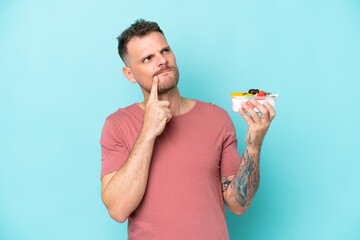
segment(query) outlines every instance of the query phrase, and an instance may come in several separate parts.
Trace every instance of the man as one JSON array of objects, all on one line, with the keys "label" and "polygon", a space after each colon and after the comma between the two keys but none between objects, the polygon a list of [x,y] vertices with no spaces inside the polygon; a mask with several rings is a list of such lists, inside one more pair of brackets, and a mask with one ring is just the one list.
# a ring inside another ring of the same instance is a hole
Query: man
[{"label": "man", "polygon": [[[102,148],[101,195],[111,217],[118,222],[125,222],[128,218],[128,231],[129,239],[172,239],[229,239],[225,220],[224,203],[232,213],[240,215],[246,211],[250,205],[259,184],[259,155],[263,139],[272,120],[276,116],[272,106],[266,103],[262,105],[255,101],[249,105],[245,104],[239,112],[249,126],[245,140],[247,147],[241,159],[237,149],[237,140],[234,126],[227,112],[216,105],[182,97],[177,86],[179,78],[179,73],[174,54],[168,44],[162,31],[156,23],[138,20],[120,35],[118,48],[119,54],[125,64],[122,72],[130,82],[139,84],[145,100],[121,109],[107,117],[104,125],[100,143]],[[256,107],[261,112],[260,117],[251,107]]]}]

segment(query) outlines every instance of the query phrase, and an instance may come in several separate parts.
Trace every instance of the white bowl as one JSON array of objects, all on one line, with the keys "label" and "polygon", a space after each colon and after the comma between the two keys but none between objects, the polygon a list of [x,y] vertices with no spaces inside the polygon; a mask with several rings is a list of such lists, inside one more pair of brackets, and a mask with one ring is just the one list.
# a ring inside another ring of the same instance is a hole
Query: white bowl
[{"label": "white bowl", "polygon": [[[256,96],[231,96],[232,106],[232,111],[234,112],[238,112],[241,107],[241,103],[246,102],[252,99],[256,99]],[[266,101],[272,105],[275,109],[275,103],[278,97],[278,94],[270,94],[265,97],[265,99],[261,100],[255,100],[258,102],[262,104]],[[254,111],[258,113],[260,112],[255,106]]]}]

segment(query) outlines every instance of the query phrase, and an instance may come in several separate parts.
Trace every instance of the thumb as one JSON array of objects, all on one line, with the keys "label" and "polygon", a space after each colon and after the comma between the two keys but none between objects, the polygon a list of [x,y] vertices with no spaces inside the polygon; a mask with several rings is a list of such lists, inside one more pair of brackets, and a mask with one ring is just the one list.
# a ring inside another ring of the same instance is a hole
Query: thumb
[{"label": "thumb", "polygon": [[149,99],[152,100],[158,100],[158,76],[155,76],[153,79],[152,87],[150,93]]}]

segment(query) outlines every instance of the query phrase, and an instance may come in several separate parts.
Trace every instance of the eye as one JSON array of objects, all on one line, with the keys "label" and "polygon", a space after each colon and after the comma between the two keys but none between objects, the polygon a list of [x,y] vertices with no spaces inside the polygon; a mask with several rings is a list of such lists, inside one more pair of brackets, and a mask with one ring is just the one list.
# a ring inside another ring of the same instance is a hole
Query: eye
[{"label": "eye", "polygon": [[168,49],[165,49],[161,52],[166,53],[170,52],[170,49],[166,48]]},{"label": "eye", "polygon": [[152,57],[146,57],[143,61],[144,63],[148,62],[151,58]]}]

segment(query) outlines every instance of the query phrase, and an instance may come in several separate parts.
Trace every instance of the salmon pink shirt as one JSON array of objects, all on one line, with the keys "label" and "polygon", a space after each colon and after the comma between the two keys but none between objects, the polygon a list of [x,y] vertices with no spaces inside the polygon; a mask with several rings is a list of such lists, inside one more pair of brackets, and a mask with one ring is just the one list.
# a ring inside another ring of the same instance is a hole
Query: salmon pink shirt
[{"label": "salmon pink shirt", "polygon": [[[231,119],[226,111],[213,104],[195,100],[195,105],[186,113],[173,116],[166,126],[162,134],[156,138],[150,166],[147,186],[145,194],[139,206],[128,218],[128,240],[135,240],[221,240],[229,239],[225,218],[224,205],[221,187],[221,177],[236,174],[240,163],[240,156],[237,149],[237,140],[234,126]],[[136,103],[127,107],[120,109],[106,118],[101,137],[102,166],[101,171],[101,177],[118,170],[125,164],[141,129],[145,111]]]}]

